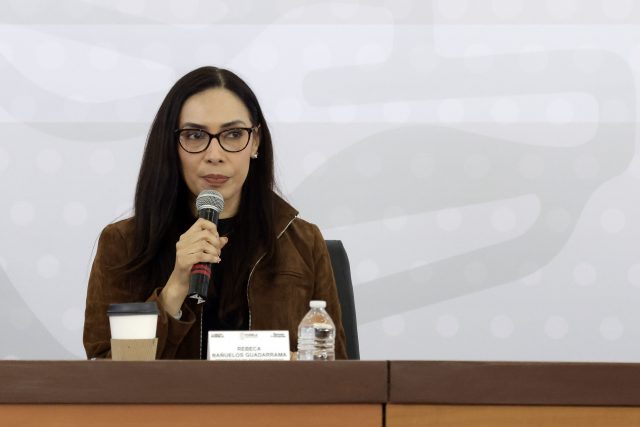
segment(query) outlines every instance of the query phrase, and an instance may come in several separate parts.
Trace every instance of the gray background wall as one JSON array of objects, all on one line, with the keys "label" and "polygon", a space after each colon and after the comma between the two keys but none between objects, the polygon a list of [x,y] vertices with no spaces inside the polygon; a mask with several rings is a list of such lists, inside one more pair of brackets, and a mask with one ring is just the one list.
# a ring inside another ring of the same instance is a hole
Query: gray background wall
[{"label": "gray background wall", "polygon": [[128,215],[146,132],[163,97],[175,80],[198,65],[213,64],[236,70],[256,90],[274,132],[280,188],[306,219],[318,223],[327,238],[342,239],[351,257],[363,359],[445,359],[637,361],[640,357],[640,257],[636,246],[640,227],[640,161],[636,155],[637,81],[640,76],[640,5],[630,0],[577,1],[478,0],[333,2],[325,1],[56,1],[18,0],[0,2],[0,303],[0,358],[84,358],[81,341],[86,283],[97,236],[104,225]]}]

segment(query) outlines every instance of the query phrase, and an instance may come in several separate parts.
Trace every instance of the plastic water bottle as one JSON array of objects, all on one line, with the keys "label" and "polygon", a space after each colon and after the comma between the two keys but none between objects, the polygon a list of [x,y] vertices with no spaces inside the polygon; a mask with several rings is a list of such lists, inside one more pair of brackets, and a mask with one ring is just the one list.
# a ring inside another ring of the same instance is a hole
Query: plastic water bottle
[{"label": "plastic water bottle", "polygon": [[310,310],[303,318],[298,328],[298,360],[335,360],[335,325],[325,309],[326,305],[326,301],[316,300],[310,301]]}]

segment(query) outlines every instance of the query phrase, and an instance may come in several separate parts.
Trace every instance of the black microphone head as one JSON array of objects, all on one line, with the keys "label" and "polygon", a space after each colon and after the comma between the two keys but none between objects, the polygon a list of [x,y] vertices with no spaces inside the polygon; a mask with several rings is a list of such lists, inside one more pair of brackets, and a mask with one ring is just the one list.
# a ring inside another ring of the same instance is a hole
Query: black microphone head
[{"label": "black microphone head", "polygon": [[214,190],[203,190],[198,196],[196,200],[196,207],[198,211],[205,209],[212,209],[220,213],[221,213],[224,207],[224,201],[222,195],[218,191]]}]

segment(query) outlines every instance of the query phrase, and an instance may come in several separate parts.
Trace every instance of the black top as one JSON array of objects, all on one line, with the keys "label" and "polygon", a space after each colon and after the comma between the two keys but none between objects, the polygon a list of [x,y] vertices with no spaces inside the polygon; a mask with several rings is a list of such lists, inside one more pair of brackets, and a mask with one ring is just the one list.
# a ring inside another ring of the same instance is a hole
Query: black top
[{"label": "black top", "polygon": [[[241,304],[232,304],[240,309],[233,311],[225,310],[220,305],[220,301],[225,299],[224,295],[235,295],[228,287],[237,286],[245,286],[241,283],[230,283],[228,276],[225,281],[225,274],[227,269],[225,263],[225,252],[223,247],[221,258],[221,262],[217,264],[212,264],[212,274],[209,286],[207,300],[204,304],[203,311],[202,336],[202,351],[201,358],[206,359],[207,355],[208,331],[215,330],[223,331],[226,330],[244,330],[248,329],[248,312],[247,305],[243,300]],[[220,219],[217,225],[219,236],[228,236],[233,233],[234,219],[233,218]],[[247,298],[246,292],[236,292],[237,297],[242,298]]]}]

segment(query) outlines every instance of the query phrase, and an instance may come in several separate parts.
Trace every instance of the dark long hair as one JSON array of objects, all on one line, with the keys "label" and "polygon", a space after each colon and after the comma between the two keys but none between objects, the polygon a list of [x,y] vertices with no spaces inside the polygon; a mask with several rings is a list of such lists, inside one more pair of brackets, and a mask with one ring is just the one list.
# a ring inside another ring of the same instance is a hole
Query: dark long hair
[{"label": "dark long hair", "polygon": [[264,260],[268,266],[275,251],[276,232],[274,228],[273,197],[275,187],[272,143],[269,130],[256,96],[246,83],[233,72],[223,69],[209,66],[199,68],[180,78],[170,90],[159,108],[149,132],[145,148],[135,194],[133,226],[134,249],[127,264],[122,267],[125,272],[138,274],[153,287],[164,286],[174,266],[175,260],[175,244],[181,235],[194,221],[191,206],[193,198],[183,179],[178,152],[178,141],[173,132],[178,126],[179,116],[184,102],[193,95],[211,88],[225,88],[239,97],[249,111],[253,126],[258,126],[260,142],[258,158],[251,160],[248,174],[242,189],[239,209],[235,217],[233,234],[228,245],[224,248],[222,257],[227,264],[225,268],[225,278],[237,283],[233,286],[238,293],[245,290],[236,282],[244,280],[253,261],[263,252],[268,252]]}]

